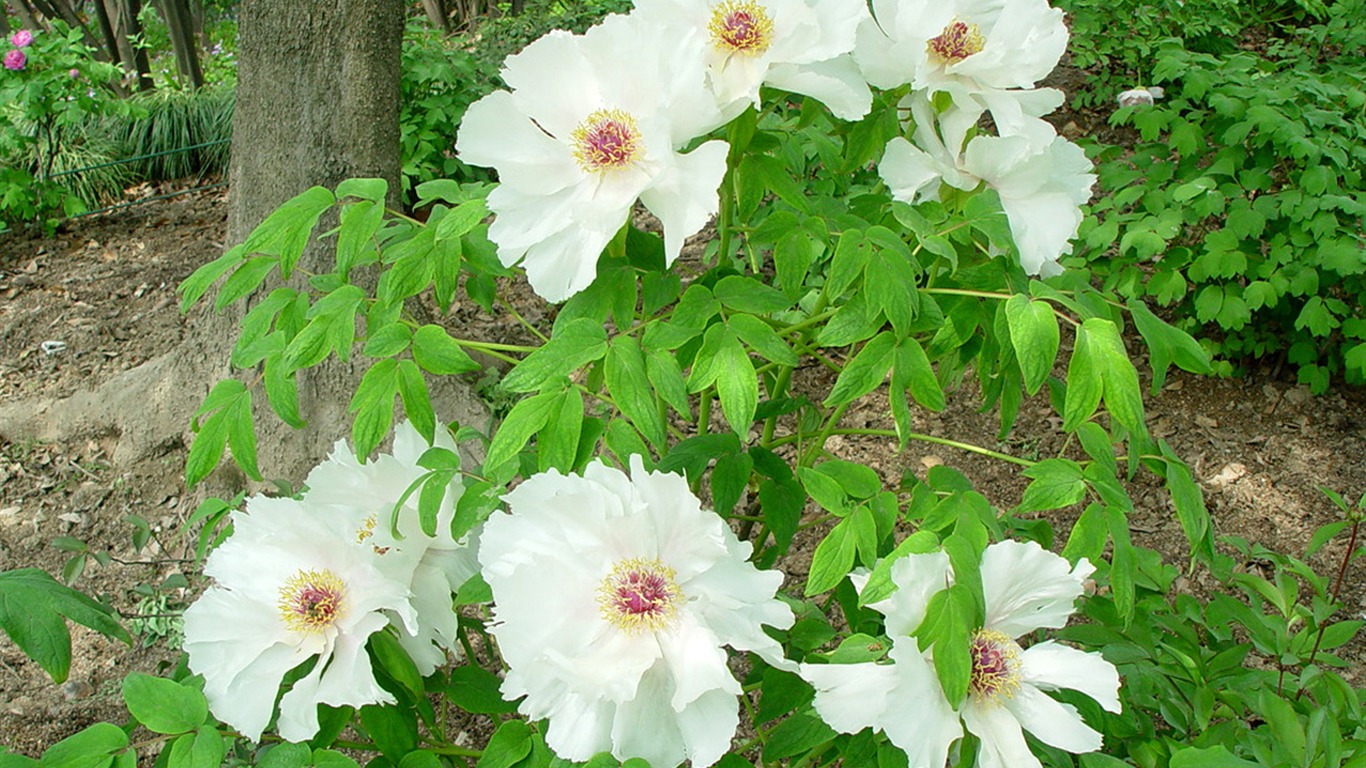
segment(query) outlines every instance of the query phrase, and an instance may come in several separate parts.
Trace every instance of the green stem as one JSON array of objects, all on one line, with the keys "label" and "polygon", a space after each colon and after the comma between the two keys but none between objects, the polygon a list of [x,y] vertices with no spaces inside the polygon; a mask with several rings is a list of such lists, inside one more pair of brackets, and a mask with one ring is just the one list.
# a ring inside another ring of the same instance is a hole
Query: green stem
[{"label": "green stem", "polygon": [[[793,368],[784,366],[780,369],[770,394],[770,399],[776,399],[785,395],[791,377]],[[773,415],[766,419],[763,430],[760,445],[766,445],[772,440],[777,422],[777,416]]]},{"label": "green stem", "polygon": [[711,400],[712,387],[708,387],[701,392],[699,400],[697,422],[697,435],[707,434],[709,426],[712,405]]},{"label": "green stem", "polygon": [[[1038,462],[974,445],[926,434],[910,432],[905,435],[907,439],[947,446],[1012,463],[1024,467],[1032,467]],[[836,435],[851,436],[870,436],[897,437],[897,433],[893,430],[865,428],[833,429],[828,434],[823,431],[819,437],[822,441],[828,437]],[[798,442],[798,435],[788,435],[774,440],[765,447],[772,448]]]}]

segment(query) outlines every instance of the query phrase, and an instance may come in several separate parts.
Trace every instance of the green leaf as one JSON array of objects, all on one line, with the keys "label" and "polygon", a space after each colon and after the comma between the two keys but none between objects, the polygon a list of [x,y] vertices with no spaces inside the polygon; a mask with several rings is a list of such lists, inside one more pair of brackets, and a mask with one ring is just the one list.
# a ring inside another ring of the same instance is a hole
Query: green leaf
[{"label": "green leaf", "polygon": [[509,768],[526,757],[532,750],[532,732],[530,726],[522,720],[512,719],[502,724],[490,739],[475,767],[478,768]]},{"label": "green leaf", "polygon": [[360,304],[366,298],[363,290],[353,285],[343,285],[322,298],[308,310],[309,323],[302,331],[291,340],[285,352],[285,360],[294,369],[311,367],[322,361],[333,350],[343,362],[348,360],[354,342],[356,322],[355,317]]},{"label": "green leaf", "polygon": [[841,236],[832,259],[829,276],[827,280],[826,291],[833,298],[841,296],[862,274],[873,250],[872,244],[868,243],[863,233],[858,230],[846,230]]},{"label": "green leaf", "polygon": [[918,341],[912,337],[907,337],[897,343],[893,367],[890,398],[894,401],[908,394],[913,397],[920,405],[933,411],[942,411],[946,405],[945,395],[926,353]]},{"label": "green leaf", "polygon": [[715,298],[725,307],[735,311],[754,314],[770,314],[787,309],[793,301],[780,291],[753,278],[735,275],[731,275],[720,280],[713,289]]},{"label": "green leaf", "polygon": [[744,492],[753,470],[753,459],[748,453],[733,453],[718,458],[712,471],[711,478],[712,497],[716,512],[724,517],[729,515]]},{"label": "green leaf", "polygon": [[459,238],[470,232],[490,214],[484,199],[475,199],[461,203],[446,213],[436,224],[434,236],[437,241]]},{"label": "green leaf", "polygon": [[503,379],[503,386],[510,392],[528,392],[538,390],[548,379],[567,375],[588,363],[603,358],[608,348],[605,329],[600,323],[588,318],[576,318],[555,329],[549,341],[517,364]]},{"label": "green leaf", "polygon": [[1060,341],[1059,325],[1050,304],[1040,300],[1031,300],[1025,295],[1017,294],[1007,301],[1005,308],[1011,342],[1015,349],[1028,394],[1032,397],[1038,391],[1053,369]]},{"label": "green leaf", "polygon": [[69,671],[71,655],[70,636],[65,623],[68,619],[108,636],[119,639],[131,645],[133,640],[119,623],[110,609],[79,592],[61,584],[44,571],[34,567],[0,572],[0,627],[27,656],[32,659],[57,683],[65,682]]},{"label": "green leaf", "polygon": [[282,276],[287,279],[298,261],[322,213],[335,204],[336,200],[332,192],[320,186],[314,186],[285,202],[256,227],[244,243],[244,249],[249,253],[261,253],[278,257]]},{"label": "green leaf", "polygon": [[607,353],[604,369],[605,381],[613,402],[656,449],[663,450],[666,438],[665,424],[660,407],[656,402],[644,355],[638,343],[633,337],[622,335],[613,339]]},{"label": "green leaf", "polygon": [[394,399],[398,389],[398,361],[390,358],[378,362],[365,373],[348,407],[348,412],[353,414],[352,440],[357,456],[363,458],[368,456],[388,434],[393,421]]},{"label": "green leaf", "polygon": [[765,763],[774,762],[804,753],[834,738],[837,734],[819,718],[807,710],[793,714],[785,719],[769,733],[763,747],[762,758]]},{"label": "green leaf", "polygon": [[103,768],[111,764],[115,754],[127,748],[129,744],[128,736],[124,731],[111,723],[101,722],[90,726],[54,744],[43,752],[41,761],[44,768]]},{"label": "green leaf", "polygon": [[276,414],[294,429],[301,429],[307,426],[306,422],[299,416],[298,393],[295,375],[284,363],[282,355],[276,355],[266,361],[264,368],[265,386],[268,400]]},{"label": "green leaf", "polygon": [[845,365],[824,404],[827,408],[848,403],[869,392],[883,383],[892,364],[896,339],[893,333],[885,331],[870,341]]},{"label": "green leaf", "polygon": [[971,661],[969,649],[969,635],[975,623],[975,601],[970,590],[961,584],[955,584],[932,595],[926,609],[925,617],[914,633],[922,650],[934,645],[934,666],[946,699],[951,702],[961,702],[966,695],[971,675]]},{"label": "green leaf", "polygon": [[379,358],[392,357],[406,350],[412,341],[413,334],[409,326],[396,322],[384,326],[378,329],[367,338],[363,351],[366,356]]},{"label": "green leaf", "polygon": [[198,268],[176,288],[182,294],[180,310],[183,314],[201,298],[211,285],[230,270],[239,265],[245,258],[245,252],[240,248],[233,248],[212,261]]},{"label": "green leaf", "polygon": [[727,342],[718,353],[714,364],[718,374],[716,385],[725,418],[732,428],[743,440],[748,434],[758,404],[758,378],[748,354],[734,336],[730,335]]},{"label": "green leaf", "polygon": [[1258,764],[1237,757],[1222,746],[1216,746],[1211,748],[1200,748],[1190,747],[1181,749],[1172,754],[1169,764],[1170,768],[1257,768]]},{"label": "green leaf", "polygon": [[481,366],[470,358],[456,341],[441,326],[428,324],[421,327],[413,334],[412,347],[414,360],[425,370],[436,375],[451,375],[481,370]]},{"label": "green leaf", "polygon": [[584,417],[584,404],[582,396],[576,387],[568,387],[561,392],[555,407],[537,437],[538,466],[541,472],[553,468],[568,472],[571,468],[577,453]]},{"label": "green leaf", "polygon": [[547,423],[559,402],[560,392],[548,391],[519,401],[510,411],[493,436],[484,464],[486,475],[516,457],[532,436]]},{"label": "green leaf", "polygon": [[388,182],[382,178],[349,178],[344,180],[335,187],[335,198],[353,197],[383,205],[388,191]]},{"label": "green leaf", "polygon": [[897,588],[891,578],[892,567],[897,561],[910,554],[922,554],[936,551],[940,546],[939,538],[933,532],[921,530],[904,539],[888,554],[878,561],[859,595],[859,605],[863,606],[878,602],[890,596]]},{"label": "green leaf", "polygon": [[851,530],[849,519],[845,519],[838,524],[819,542],[815,550],[809,575],[804,590],[804,596],[810,596],[824,592],[836,586],[852,569],[857,544]]},{"label": "green leaf", "polygon": [[261,256],[242,261],[223,284],[215,300],[214,309],[218,311],[255,291],[279,262],[275,257]]},{"label": "green leaf", "polygon": [[469,664],[452,669],[446,694],[454,704],[464,711],[479,714],[502,714],[514,712],[517,707],[517,703],[504,700],[499,691],[502,682],[496,675],[473,664]]},{"label": "green leaf", "polygon": [[1074,563],[1084,557],[1093,562],[1098,561],[1103,553],[1109,535],[1104,506],[1092,502],[1084,511],[1074,524],[1062,553],[1063,557]]},{"label": "green leaf", "polygon": [[374,261],[377,257],[375,236],[383,222],[384,212],[383,202],[364,201],[342,207],[336,247],[336,272],[345,279],[358,263]]},{"label": "green leaf", "polygon": [[740,314],[731,317],[726,324],[747,345],[755,352],[766,359],[784,366],[794,367],[798,365],[799,361],[797,356],[788,345],[771,326],[752,315]]},{"label": "green leaf", "polygon": [[1086,488],[1083,468],[1076,462],[1068,459],[1052,458],[1038,462],[1024,470],[1023,474],[1033,480],[1026,488],[1017,514],[1070,507],[1085,498]]},{"label": "green leaf", "polygon": [[849,508],[848,499],[838,480],[826,474],[807,467],[799,467],[797,473],[808,494],[823,508],[830,512],[841,515],[846,514]]},{"label": "green leaf", "polygon": [[122,684],[122,695],[130,713],[149,730],[161,734],[178,734],[195,730],[203,725],[208,715],[208,706],[204,694],[200,691],[175,681],[134,672],[125,677]]},{"label": "green leaf", "polygon": [[411,360],[400,360],[398,366],[398,389],[406,415],[420,435],[429,443],[434,442],[437,425],[434,410],[431,403],[429,391],[423,374],[415,362]]},{"label": "green leaf", "polygon": [[[224,379],[217,383],[197,410],[192,426],[195,430],[196,437],[190,448],[186,466],[186,484],[192,487],[206,477],[216,468],[228,444],[230,432],[235,430],[231,421],[240,417],[244,412],[250,420],[250,395],[242,383],[234,379]],[[249,405],[244,409],[238,405],[244,397]],[[209,412],[213,414],[201,421],[198,417]],[[251,429],[249,421],[246,429]],[[248,456],[255,456],[248,451]]]},{"label": "green leaf", "polygon": [[301,768],[312,765],[312,749],[306,744],[286,743],[278,744],[272,747],[259,758],[256,768]]},{"label": "green leaf", "polygon": [[663,400],[678,413],[687,419],[692,419],[686,381],[675,356],[667,350],[658,349],[650,351],[646,361],[647,377]]},{"label": "green leaf", "polygon": [[1173,362],[1182,369],[1193,373],[1208,374],[1212,371],[1210,359],[1202,346],[1188,334],[1163,322],[1140,300],[1131,299],[1128,304],[1136,327],[1148,346],[1150,353],[1150,364],[1153,371],[1152,394],[1156,396],[1164,384],[1167,371]]},{"label": "green leaf", "polygon": [[1166,485],[1176,511],[1178,519],[1193,550],[1212,553],[1213,542],[1210,515],[1204,502],[1202,492],[1194,480],[1189,468],[1178,458],[1169,454],[1166,458]]}]

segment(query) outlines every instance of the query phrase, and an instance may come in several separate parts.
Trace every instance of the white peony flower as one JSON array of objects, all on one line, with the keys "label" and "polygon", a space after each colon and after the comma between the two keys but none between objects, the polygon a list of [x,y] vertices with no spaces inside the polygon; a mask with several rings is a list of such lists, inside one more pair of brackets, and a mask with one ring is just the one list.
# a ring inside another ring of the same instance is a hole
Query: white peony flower
[{"label": "white peony flower", "polygon": [[871,85],[890,89],[909,83],[914,89],[945,90],[966,89],[972,91],[1031,88],[1052,71],[1066,48],[1068,33],[1060,10],[1050,8],[1045,0],[872,0],[873,19],[861,25],[855,57]]},{"label": "white peony flower", "polygon": [[494,92],[472,105],[463,118],[456,145],[463,160],[498,170],[500,183],[487,200],[496,217],[488,232],[505,266],[522,262],[534,291],[549,301],[561,301],[586,288],[594,278],[600,253],[626,221],[637,199],[662,220],[667,262],[676,259],[686,238],[702,229],[719,207],[717,191],[725,171],[728,148],[724,142],[709,141],[685,155],[676,150],[724,122],[706,85],[701,39],[638,23],[626,16],[612,16],[582,36],[553,31],[506,61],[502,76],[513,90]]},{"label": "white peony flower", "polygon": [[703,509],[680,475],[645,471],[639,457],[631,457],[631,476],[601,463],[590,464],[582,477],[550,471],[531,477],[505,496],[511,513],[491,516],[481,537],[479,557],[495,600],[493,632],[509,669],[501,691],[509,700],[525,696],[518,709],[530,718],[549,720],[546,741],[560,757],[580,762],[606,749],[619,759],[644,758],[657,768],[671,768],[686,759],[699,768],[713,764],[726,752],[737,726],[739,685],[728,668],[724,646],[757,653],[769,663],[795,671],[797,666],[783,659],[780,645],[763,633],[760,624],[786,629],[795,621],[791,610],[774,596],[784,577],[778,572],[757,570],[746,561],[752,545],[740,541],[717,515]]},{"label": "white peony flower", "polygon": [[908,753],[910,765],[934,768],[945,765],[951,743],[962,735],[962,724],[982,742],[977,764],[983,768],[1026,768],[1042,765],[1026,745],[1024,730],[1045,744],[1077,754],[1100,749],[1102,735],[1085,724],[1074,707],[1052,699],[1044,692],[1068,687],[1088,695],[1109,712],[1120,712],[1118,672],[1097,653],[1084,652],[1047,640],[1023,649],[1015,639],[1041,628],[1064,627],[1093,567],[1084,560],[1075,567],[1034,543],[1007,541],[989,546],[983,554],[981,576],[985,600],[985,624],[970,638],[971,676],[968,696],[956,705],[946,700],[932,666],[933,647],[923,654],[910,633],[918,627],[934,594],[953,582],[948,556],[940,553],[907,556],[893,565],[892,578],[898,589],[886,600],[870,605],[885,615],[892,664],[801,665],[802,675],[816,687],[815,707],[824,720],[839,731],[853,733],[868,727],[883,731],[893,743]]},{"label": "white peony flower", "polygon": [[857,29],[870,16],[863,0],[638,0],[636,13],[643,24],[677,30],[706,39],[705,57],[712,88],[726,117],[733,117],[749,104],[759,105],[761,84],[817,98],[842,119],[855,120],[866,115],[871,105],[871,93],[853,57]]},{"label": "white peony flower", "polygon": [[[392,454],[382,454],[362,465],[344,440],[337,443],[328,459],[308,474],[306,500],[311,507],[325,511],[340,533],[371,548],[376,566],[390,578],[409,586],[416,615],[416,631],[409,632],[401,622],[395,621],[399,641],[425,677],[446,661],[446,651],[457,651],[458,618],[452,607],[452,594],[479,570],[473,548],[451,538],[451,522],[461,489],[457,482],[449,488],[438,512],[434,538],[421,530],[418,507],[419,493],[410,494],[397,516],[398,537],[394,536],[394,506],[412,484],[428,472],[416,463],[431,446],[408,421],[396,427]],[[435,445],[456,452],[456,444],[444,427],[437,425]]]},{"label": "white peony flower", "polygon": [[256,496],[247,501],[246,510],[233,513],[234,534],[208,557],[204,571],[216,581],[185,613],[185,644],[191,670],[205,677],[205,692],[214,715],[256,742],[270,719],[278,689],[286,672],[313,658],[315,666],[280,699],[279,734],[289,741],[304,741],[318,731],[317,705],[350,706],[395,702],[393,697],[377,685],[365,647],[368,637],[391,622],[386,612],[394,613],[411,633],[416,628],[407,585],[391,579],[377,567],[370,549],[339,533],[329,515],[300,501]]},{"label": "white peony flower", "polygon": [[1090,161],[1078,146],[1055,134],[1042,144],[1023,136],[975,136],[961,153],[957,151],[970,127],[955,108],[936,119],[927,103],[919,100],[913,107],[916,124],[913,143],[899,136],[889,141],[878,169],[894,198],[910,203],[938,197],[941,182],[969,192],[983,182],[998,193],[1026,273],[1047,276],[1062,272],[1056,261],[1070,249],[1069,242],[1077,234],[1083,215],[1081,208],[1090,198],[1095,179]]}]

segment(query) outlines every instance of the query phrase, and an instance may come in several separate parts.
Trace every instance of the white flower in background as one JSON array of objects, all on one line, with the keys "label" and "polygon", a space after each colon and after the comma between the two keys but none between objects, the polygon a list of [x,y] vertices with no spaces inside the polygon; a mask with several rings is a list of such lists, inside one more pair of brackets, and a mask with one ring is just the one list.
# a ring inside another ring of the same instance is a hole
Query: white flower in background
[{"label": "white flower in background", "polygon": [[686,238],[701,230],[719,207],[717,191],[725,171],[727,144],[710,141],[683,155],[676,150],[724,122],[707,87],[700,38],[633,21],[631,17],[612,16],[582,36],[553,31],[506,60],[502,76],[512,90],[494,92],[472,105],[464,116],[456,145],[463,161],[497,169],[500,183],[487,200],[496,217],[489,231],[501,262],[510,266],[521,260],[533,289],[546,300],[561,301],[586,288],[594,280],[599,254],[624,224],[638,199],[662,221],[667,262],[676,259]]},{"label": "white flower in background", "polygon": [[388,577],[376,566],[370,549],[338,534],[328,515],[299,500],[255,497],[248,500],[245,511],[233,512],[234,534],[208,557],[204,571],[216,581],[185,613],[185,646],[191,670],[205,677],[205,693],[215,716],[255,742],[269,721],[280,683],[287,672],[312,658],[317,661],[309,673],[295,683],[280,701],[279,734],[289,741],[305,741],[318,732],[317,705],[350,706],[395,702],[393,697],[377,685],[365,647],[368,637],[391,622],[386,612],[393,612],[413,632],[415,620],[406,585]]},{"label": "white flower in background", "polygon": [[893,743],[908,753],[911,766],[944,766],[952,742],[961,736],[963,725],[982,742],[977,764],[982,768],[1028,768],[1042,765],[1026,745],[1025,730],[1045,744],[1074,753],[1094,752],[1102,746],[1101,734],[1086,725],[1072,706],[1058,702],[1044,692],[1066,688],[1082,692],[1111,712],[1120,712],[1118,672],[1100,656],[1046,640],[1024,648],[1015,639],[1041,628],[1064,627],[1093,567],[1083,559],[1076,566],[1032,543],[1006,541],[988,547],[982,557],[981,576],[985,600],[985,623],[970,639],[971,674],[968,696],[954,708],[944,696],[932,666],[933,646],[923,654],[910,634],[920,625],[932,596],[953,582],[948,556],[938,553],[908,556],[894,564],[891,577],[898,589],[886,600],[870,605],[885,615],[892,664],[801,665],[802,675],[816,687],[815,707],[824,720],[839,731],[853,733],[868,727],[883,731]]},{"label": "white flower in background", "polygon": [[871,85],[890,89],[908,83],[915,89],[951,90],[955,87],[977,90],[1030,89],[1053,70],[1066,48],[1068,34],[1061,10],[1050,8],[1045,0],[872,0],[873,20],[860,28],[856,57]]},{"label": "white flower in background", "polygon": [[[392,579],[408,585],[416,615],[415,631],[408,631],[404,624],[395,620],[399,640],[424,677],[446,661],[446,651],[458,651],[456,640],[459,619],[452,608],[452,594],[479,570],[473,547],[452,540],[450,527],[461,488],[457,482],[449,488],[438,511],[435,537],[428,536],[421,530],[418,507],[419,491],[409,495],[397,518],[399,537],[393,536],[394,506],[411,485],[428,472],[416,463],[431,446],[408,421],[396,427],[392,454],[382,454],[362,465],[344,440],[337,443],[328,459],[308,474],[306,499],[310,507],[324,511],[338,527],[338,533],[365,545],[374,553],[376,566]],[[444,427],[437,424],[435,445],[456,452],[456,444]]]},{"label": "white flower in background", "polygon": [[660,26],[706,40],[704,53],[712,89],[728,120],[750,104],[759,105],[761,84],[813,97],[825,104],[838,117],[851,121],[865,116],[871,105],[871,93],[852,55],[859,26],[869,18],[865,0],[638,0],[634,14],[647,26]]},{"label": "white flower in background", "polygon": [[1061,272],[1057,259],[1070,250],[1069,241],[1077,234],[1083,215],[1081,208],[1090,198],[1095,179],[1091,163],[1079,147],[1056,134],[1042,144],[1024,136],[975,136],[961,153],[957,151],[971,126],[962,117],[964,113],[953,108],[936,119],[926,101],[918,101],[912,106],[916,123],[915,144],[899,136],[889,141],[878,170],[895,198],[912,204],[939,196],[941,182],[968,192],[983,182],[998,193],[1025,271],[1032,275],[1052,276]]},{"label": "white flower in background", "polygon": [[783,659],[780,645],[763,633],[760,624],[787,629],[795,619],[790,609],[774,596],[783,579],[782,573],[757,570],[746,561],[752,545],[739,541],[720,517],[702,508],[680,475],[645,471],[638,455],[631,459],[631,475],[595,462],[580,476],[549,471],[529,478],[505,497],[511,513],[491,516],[481,537],[479,557],[494,598],[493,632],[509,669],[501,690],[509,700],[525,696],[518,709],[530,718],[549,720],[546,741],[560,757],[579,762],[608,749],[617,759],[644,758],[657,768],[671,768],[686,759],[699,768],[713,764],[727,751],[738,724],[739,684],[728,669],[725,646],[757,653],[769,663],[795,672],[796,665]]},{"label": "white flower in background", "polygon": [[955,107],[965,111],[970,122],[974,124],[984,111],[990,111],[1000,135],[1025,135],[1040,142],[1053,131],[1039,118],[1059,107],[1064,95],[1055,89],[1034,89],[1034,85],[1053,70],[1067,45],[1068,33],[1060,10],[1050,8],[1045,0],[873,0],[873,19],[860,26],[856,58],[870,84],[888,89],[907,84],[927,96],[939,91],[950,93]]}]

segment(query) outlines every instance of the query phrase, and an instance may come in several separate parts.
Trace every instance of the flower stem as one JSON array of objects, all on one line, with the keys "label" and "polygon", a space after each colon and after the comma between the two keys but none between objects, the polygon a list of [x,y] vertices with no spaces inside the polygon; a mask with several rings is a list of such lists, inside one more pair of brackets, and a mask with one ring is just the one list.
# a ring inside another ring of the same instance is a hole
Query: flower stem
[{"label": "flower stem", "polygon": [[[1354,520],[1352,526],[1348,546],[1341,562],[1334,586],[1331,599],[1333,603],[1337,603],[1346,572],[1357,542],[1360,525],[1360,520]],[[1315,642],[1306,665],[1313,665],[1328,625],[1325,623],[1319,630]]]}]

